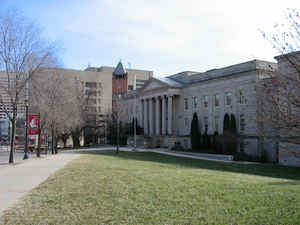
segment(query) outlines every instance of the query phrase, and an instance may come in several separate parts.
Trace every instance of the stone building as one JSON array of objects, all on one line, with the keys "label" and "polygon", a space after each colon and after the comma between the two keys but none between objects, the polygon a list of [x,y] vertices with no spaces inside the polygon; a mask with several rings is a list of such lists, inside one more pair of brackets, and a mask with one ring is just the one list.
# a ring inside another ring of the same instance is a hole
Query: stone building
[{"label": "stone building", "polygon": [[223,122],[225,114],[234,115],[236,119],[238,132],[240,136],[244,136],[244,141],[240,148],[249,155],[255,157],[259,157],[263,151],[269,161],[276,161],[276,153],[268,146],[267,150],[259,141],[257,133],[257,116],[256,112],[258,108],[256,94],[256,84],[276,70],[277,66],[275,63],[257,60],[251,61],[222,68],[210,70],[202,73],[187,71],[162,78],[154,77],[148,81],[142,89],[138,90],[136,95],[125,95],[123,101],[123,107],[128,108],[123,110],[125,120],[131,120],[135,114],[133,105],[135,100],[137,104],[137,116],[139,125],[144,128],[144,134],[152,137],[158,145],[172,147],[175,141],[180,143],[186,149],[191,149],[190,138],[190,130],[191,122],[194,113],[197,113],[200,127],[202,133],[213,134],[216,130],[219,134],[223,134]]},{"label": "stone building", "polygon": [[[77,80],[85,94],[89,98],[88,103],[89,120],[92,121],[95,127],[102,127],[106,115],[111,113],[116,93],[117,94],[123,94],[130,90],[135,90],[141,88],[153,75],[153,71],[132,69],[125,69],[121,61],[120,61],[116,67],[100,66],[102,67],[89,67],[84,70],[79,70],[59,68],[46,68],[50,75],[52,72],[58,74],[63,77],[65,77],[65,83],[73,79]],[[6,100],[5,107],[11,110],[11,105],[8,100],[7,96],[0,87],[0,96]],[[19,109],[20,114],[24,115],[24,97],[23,94],[20,98],[20,104]],[[6,77],[6,73],[0,71],[0,83],[5,82]],[[0,119],[6,116],[0,105]]]}]

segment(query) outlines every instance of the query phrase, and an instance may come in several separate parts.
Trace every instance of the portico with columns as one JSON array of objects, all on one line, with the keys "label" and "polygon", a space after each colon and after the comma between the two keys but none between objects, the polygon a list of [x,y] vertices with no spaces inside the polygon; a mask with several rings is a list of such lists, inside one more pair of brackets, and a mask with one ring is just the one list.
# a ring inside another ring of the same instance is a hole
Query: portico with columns
[{"label": "portico with columns", "polygon": [[172,121],[173,123],[173,98],[175,98],[175,95],[161,95],[159,96],[149,96],[141,98],[141,103],[143,107],[142,107],[144,134],[150,136],[173,135]]},{"label": "portico with columns", "polygon": [[142,113],[141,117],[143,122],[142,124],[144,128],[144,134],[148,136],[170,136],[174,135],[174,128],[173,124],[174,120],[174,114],[176,110],[176,106],[174,100],[180,96],[180,85],[173,86],[156,78],[152,78],[145,86],[141,91],[139,95],[139,98],[142,110],[141,113]]}]

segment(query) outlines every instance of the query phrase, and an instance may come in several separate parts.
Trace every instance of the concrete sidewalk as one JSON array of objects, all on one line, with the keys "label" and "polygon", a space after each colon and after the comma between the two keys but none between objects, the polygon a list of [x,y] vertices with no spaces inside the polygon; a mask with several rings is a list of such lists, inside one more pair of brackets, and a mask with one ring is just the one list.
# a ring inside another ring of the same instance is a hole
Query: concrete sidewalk
[{"label": "concrete sidewalk", "polygon": [[79,154],[67,154],[61,153],[57,155],[48,155],[41,158],[34,158],[23,162],[19,164],[3,166],[0,167],[0,216],[2,212],[10,207],[21,197],[25,194],[48,178],[52,174],[56,171],[62,168],[69,162],[79,157]]},{"label": "concrete sidewalk", "polygon": [[[134,147],[120,147],[119,150],[121,151],[125,151],[132,152],[130,151],[143,152],[151,152],[168,155],[189,158],[200,159],[213,161],[220,162],[227,162],[232,163],[233,161],[233,157],[228,155],[207,154],[201,153],[189,152],[185,152],[171,151],[166,148],[156,148],[152,149],[136,148],[134,151]],[[117,148],[114,146],[107,146],[105,147],[91,148],[87,148],[67,150],[63,151],[66,153],[78,153],[88,151],[97,151],[110,150],[114,150]]]}]

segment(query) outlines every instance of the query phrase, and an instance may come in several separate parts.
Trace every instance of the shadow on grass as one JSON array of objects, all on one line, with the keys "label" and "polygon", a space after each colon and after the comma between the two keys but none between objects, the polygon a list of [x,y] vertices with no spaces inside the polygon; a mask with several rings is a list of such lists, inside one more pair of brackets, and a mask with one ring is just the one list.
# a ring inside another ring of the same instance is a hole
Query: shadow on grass
[{"label": "shadow on grass", "polygon": [[[300,168],[291,167],[287,167],[274,164],[246,164],[222,162],[209,161],[209,160],[196,159],[173,156],[150,152],[126,152],[120,151],[118,155],[114,150],[96,151],[79,152],[82,154],[89,154],[102,155],[119,158],[119,159],[128,160],[144,161],[151,162],[168,164],[179,167],[187,168],[204,169],[220,171],[254,175],[270,177],[295,180],[299,180],[299,182],[287,182],[296,185],[300,184]],[[278,184],[284,185],[286,182],[279,182]]]}]

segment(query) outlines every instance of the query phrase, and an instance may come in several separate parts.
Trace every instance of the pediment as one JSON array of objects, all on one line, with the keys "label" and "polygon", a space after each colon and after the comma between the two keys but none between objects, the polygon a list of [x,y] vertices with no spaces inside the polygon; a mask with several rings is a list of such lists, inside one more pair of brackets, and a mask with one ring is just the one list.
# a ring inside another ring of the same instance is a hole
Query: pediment
[{"label": "pediment", "polygon": [[148,91],[158,89],[169,86],[157,80],[153,79],[148,85],[146,85],[143,91]]}]

